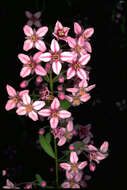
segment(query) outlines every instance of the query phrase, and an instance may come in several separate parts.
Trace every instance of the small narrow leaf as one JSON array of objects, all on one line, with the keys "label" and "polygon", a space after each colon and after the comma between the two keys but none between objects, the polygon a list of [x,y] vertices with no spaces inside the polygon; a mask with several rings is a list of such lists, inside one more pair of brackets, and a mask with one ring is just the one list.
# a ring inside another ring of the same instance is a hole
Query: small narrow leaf
[{"label": "small narrow leaf", "polygon": [[49,143],[50,145],[51,140],[51,136],[50,132],[45,135],[45,139],[48,145]]},{"label": "small narrow leaf", "polygon": [[40,175],[38,174],[36,174],[35,177],[39,184],[43,181],[44,181]]}]

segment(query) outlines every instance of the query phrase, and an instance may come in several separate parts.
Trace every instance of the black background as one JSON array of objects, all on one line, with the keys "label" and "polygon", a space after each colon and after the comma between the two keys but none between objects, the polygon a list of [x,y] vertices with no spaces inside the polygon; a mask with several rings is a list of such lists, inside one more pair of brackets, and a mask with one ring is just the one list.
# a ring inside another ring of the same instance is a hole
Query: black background
[{"label": "black background", "polygon": [[[57,20],[61,21],[63,25],[73,28],[73,22],[78,20],[82,21],[84,17],[88,16],[88,22],[95,30],[95,32],[91,39],[92,48],[93,50],[90,64],[92,68],[90,78],[91,84],[96,82],[96,88],[91,92],[92,97],[90,101],[78,107],[73,109],[73,114],[77,122],[79,121],[82,124],[92,123],[92,132],[94,136],[95,145],[99,147],[104,140],[109,140],[109,157],[96,167],[98,168],[93,175],[93,179],[89,183],[89,189],[103,189],[114,188],[116,185],[120,188],[124,182],[126,168],[126,126],[127,124],[126,119],[127,115],[125,110],[121,113],[115,106],[115,102],[120,99],[127,97],[126,88],[127,74],[126,57],[127,59],[126,49],[121,50],[119,42],[119,28],[112,24],[112,9],[115,1],[71,0],[71,6],[68,6],[67,1],[46,0],[46,8],[42,15],[42,25],[50,25],[54,26]],[[14,179],[16,182],[20,182],[28,180],[33,180],[35,173],[48,173],[48,168],[51,163],[44,164],[45,154],[44,156],[28,142],[29,140],[34,142],[37,138],[38,134],[37,133],[40,126],[40,122],[36,122],[36,124],[27,118],[25,118],[25,126],[21,122],[19,117],[13,112],[6,112],[4,108],[8,97],[5,87],[7,83],[19,90],[19,84],[21,80],[19,74],[21,66],[17,58],[17,54],[22,52],[22,48],[24,39],[24,34],[22,29],[27,20],[24,13],[26,9],[32,12],[40,11],[43,1],[39,0],[39,9],[35,0],[28,0],[26,1],[12,2],[5,1],[2,3],[0,16],[1,34],[1,56],[0,78],[0,116],[1,120],[0,129],[0,170],[10,167],[15,167],[19,164],[23,166],[23,170]],[[14,160],[9,161],[3,154],[4,149],[8,148],[8,145],[14,146],[17,152]],[[92,101],[98,97],[102,99],[102,103],[94,107],[92,105]],[[5,180],[2,176],[0,181]]]}]

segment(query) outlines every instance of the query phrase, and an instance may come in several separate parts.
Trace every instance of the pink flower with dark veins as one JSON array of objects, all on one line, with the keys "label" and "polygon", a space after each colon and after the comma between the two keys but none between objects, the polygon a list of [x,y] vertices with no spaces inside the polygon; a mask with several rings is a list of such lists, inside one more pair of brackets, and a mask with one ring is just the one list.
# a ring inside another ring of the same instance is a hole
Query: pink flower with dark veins
[{"label": "pink flower with dark veins", "polygon": [[59,119],[63,119],[72,117],[71,116],[71,113],[68,111],[64,110],[60,110],[60,103],[58,99],[59,98],[54,98],[51,104],[50,109],[42,109],[37,113],[40,115],[45,117],[49,117],[50,118],[50,122],[51,128],[56,128],[58,125]]},{"label": "pink flower with dark veins", "polygon": [[34,25],[37,27],[41,27],[40,19],[41,13],[40,11],[37,12],[33,14],[29,11],[25,11],[25,13],[26,17],[30,20],[27,21],[27,25],[31,26]]},{"label": "pink flower with dark veins", "polygon": [[46,26],[39,28],[37,31],[32,29],[30,26],[26,25],[25,25],[23,29],[26,36],[27,36],[23,46],[23,50],[26,51],[30,50],[31,48],[35,48],[41,51],[42,52],[43,52],[47,49],[46,48],[45,44],[42,39],[45,34],[47,33],[48,29],[48,27]]},{"label": "pink flower with dark veins", "polygon": [[47,73],[45,69],[40,65],[40,59],[39,59],[41,52],[36,52],[38,53],[35,53],[33,57],[23,54],[18,54],[18,57],[23,64],[23,68],[21,70],[20,75],[23,79],[24,78],[29,75],[34,73],[35,71],[36,75],[45,76]]},{"label": "pink flower with dark veins", "polygon": [[89,61],[91,57],[90,54],[84,54],[86,55],[82,55],[79,59],[75,58],[71,61],[70,66],[67,71],[67,79],[70,79],[75,76],[78,76],[81,80],[86,79],[87,79],[87,75],[85,70],[83,69],[84,67]]},{"label": "pink flower with dark veins", "polygon": [[69,33],[70,28],[66,27],[62,27],[64,26],[60,23],[62,22],[57,21],[54,29],[53,35],[59,40],[60,38],[60,40],[64,40],[67,41],[68,31]]},{"label": "pink flower with dark veins", "polygon": [[40,60],[46,62],[50,62],[52,64],[52,68],[53,72],[57,75],[59,75],[60,72],[62,68],[62,64],[60,63],[65,62],[71,63],[69,62],[71,62],[73,58],[73,54],[70,52],[62,52],[60,49],[60,47],[58,43],[54,38],[51,43],[51,47],[50,45],[51,50],[50,52],[46,52],[41,54],[40,56]]},{"label": "pink flower with dark veins", "polygon": [[28,115],[28,118],[29,116],[32,120],[36,121],[38,120],[38,116],[37,114],[38,110],[39,110],[43,107],[45,106],[45,102],[43,101],[37,101],[33,102],[28,94],[24,94],[22,97],[22,101],[23,101],[22,105],[16,110],[16,113],[19,115]]},{"label": "pink flower with dark veins", "polygon": [[29,92],[29,90],[23,90],[19,92],[16,92],[16,91],[12,86],[8,85],[6,87],[7,92],[9,96],[9,99],[6,104],[5,109],[8,111],[16,107],[20,106],[20,105],[22,101],[22,97],[24,94],[28,94]]}]

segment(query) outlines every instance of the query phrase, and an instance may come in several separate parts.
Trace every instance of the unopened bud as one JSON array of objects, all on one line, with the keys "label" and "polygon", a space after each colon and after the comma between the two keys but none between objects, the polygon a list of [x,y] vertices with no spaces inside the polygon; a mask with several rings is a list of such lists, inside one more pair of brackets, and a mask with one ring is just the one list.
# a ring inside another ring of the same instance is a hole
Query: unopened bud
[{"label": "unopened bud", "polygon": [[26,80],[22,81],[20,84],[20,88],[26,88],[28,85],[28,81]]}]

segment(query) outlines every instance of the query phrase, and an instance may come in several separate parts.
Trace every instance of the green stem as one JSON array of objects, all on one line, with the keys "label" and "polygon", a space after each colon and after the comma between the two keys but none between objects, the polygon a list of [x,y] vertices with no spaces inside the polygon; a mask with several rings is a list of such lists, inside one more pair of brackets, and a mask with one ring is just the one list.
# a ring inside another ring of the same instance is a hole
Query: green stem
[{"label": "green stem", "polygon": [[50,85],[51,95],[53,95],[53,81],[52,74],[52,70],[50,70]]}]

